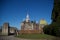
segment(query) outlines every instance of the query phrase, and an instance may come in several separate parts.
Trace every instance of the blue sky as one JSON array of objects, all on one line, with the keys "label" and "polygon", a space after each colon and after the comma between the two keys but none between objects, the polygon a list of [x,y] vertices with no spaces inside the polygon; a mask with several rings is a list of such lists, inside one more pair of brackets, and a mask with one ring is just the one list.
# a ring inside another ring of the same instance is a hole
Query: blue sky
[{"label": "blue sky", "polygon": [[20,29],[20,25],[24,18],[25,20],[27,14],[27,11],[30,17],[30,20],[35,20],[39,22],[39,20],[44,19],[48,22],[49,25],[51,22],[51,15],[53,7],[53,0],[1,0],[0,3],[0,11],[1,9],[0,14],[0,26],[2,26],[4,24],[2,23],[9,22],[10,26],[17,27],[19,29]]}]

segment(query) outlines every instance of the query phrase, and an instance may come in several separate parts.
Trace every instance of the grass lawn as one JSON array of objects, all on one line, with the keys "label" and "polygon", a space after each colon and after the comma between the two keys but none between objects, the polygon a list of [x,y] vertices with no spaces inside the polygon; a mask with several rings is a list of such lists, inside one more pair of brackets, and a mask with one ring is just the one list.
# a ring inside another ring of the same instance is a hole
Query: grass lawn
[{"label": "grass lawn", "polygon": [[50,35],[44,34],[20,34],[16,37],[28,39],[54,39],[55,37]]}]

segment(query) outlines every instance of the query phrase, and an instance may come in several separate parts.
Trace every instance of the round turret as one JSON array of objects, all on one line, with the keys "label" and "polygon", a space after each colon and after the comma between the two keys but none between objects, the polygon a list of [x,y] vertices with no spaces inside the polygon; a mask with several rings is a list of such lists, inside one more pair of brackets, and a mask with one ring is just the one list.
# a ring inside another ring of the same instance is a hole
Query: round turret
[{"label": "round turret", "polygon": [[42,19],[40,20],[40,24],[44,25],[48,25],[47,24],[46,20]]}]

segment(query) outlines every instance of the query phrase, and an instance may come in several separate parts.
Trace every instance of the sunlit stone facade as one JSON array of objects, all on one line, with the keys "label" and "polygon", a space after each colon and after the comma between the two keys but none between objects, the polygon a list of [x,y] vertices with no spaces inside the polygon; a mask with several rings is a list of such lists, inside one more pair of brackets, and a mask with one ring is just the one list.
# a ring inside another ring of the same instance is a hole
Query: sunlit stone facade
[{"label": "sunlit stone facade", "polygon": [[34,21],[30,21],[29,15],[27,15],[25,20],[21,23],[21,28],[20,33],[42,33],[42,29],[39,29],[39,24]]},{"label": "sunlit stone facade", "polygon": [[2,29],[2,35],[6,35],[15,34],[17,29],[15,27],[11,27],[10,28],[9,23],[8,24],[7,22],[3,24]]},{"label": "sunlit stone facade", "polygon": [[4,23],[2,29],[2,34],[4,35],[8,35],[9,23]]}]

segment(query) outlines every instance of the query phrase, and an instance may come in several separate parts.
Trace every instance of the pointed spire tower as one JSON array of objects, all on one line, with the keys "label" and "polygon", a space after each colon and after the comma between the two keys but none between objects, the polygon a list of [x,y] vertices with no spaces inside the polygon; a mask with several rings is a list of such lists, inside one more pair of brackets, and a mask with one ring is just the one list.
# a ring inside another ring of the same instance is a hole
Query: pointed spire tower
[{"label": "pointed spire tower", "polygon": [[27,22],[29,22],[30,19],[28,14],[27,12],[26,21]]}]

